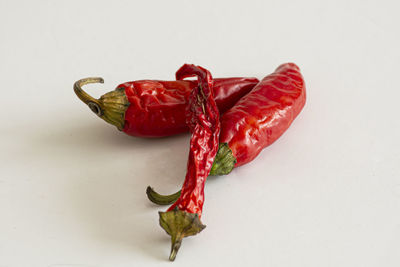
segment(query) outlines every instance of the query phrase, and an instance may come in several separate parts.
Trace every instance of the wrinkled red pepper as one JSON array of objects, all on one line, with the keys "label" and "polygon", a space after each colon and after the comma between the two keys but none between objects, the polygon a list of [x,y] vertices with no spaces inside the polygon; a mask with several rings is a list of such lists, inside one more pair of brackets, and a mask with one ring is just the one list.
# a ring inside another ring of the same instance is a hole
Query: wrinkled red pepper
[{"label": "wrinkled red pepper", "polygon": [[[99,99],[94,99],[82,90],[81,86],[90,83],[103,82],[103,78],[88,78],[77,81],[74,86],[75,92],[82,101],[88,105],[93,112],[106,121],[114,125],[119,129],[129,135],[143,137],[161,137],[168,136],[188,131],[185,121],[185,109],[190,93],[197,85],[197,81],[172,81],[144,80],[129,82],[118,85],[116,89],[104,95]],[[237,101],[251,90],[259,81],[257,78],[242,78],[226,78],[214,79],[213,83],[215,100],[221,113],[224,112],[233,106]]]},{"label": "wrinkled red pepper", "polygon": [[[305,83],[298,66],[293,63],[288,63],[280,65],[272,74],[267,76],[253,88],[253,90],[241,99],[228,111],[222,116],[221,121],[220,151],[214,163],[212,175],[227,174],[235,167],[240,166],[251,161],[266,147],[274,142],[286,131],[305,105],[306,98]],[[219,157],[226,153],[225,146],[228,150],[228,156]]]},{"label": "wrinkled red pepper", "polygon": [[217,155],[220,127],[219,112],[213,94],[213,86],[211,74],[206,70],[198,66],[190,65],[185,64],[178,72],[180,77],[189,77],[194,75],[198,76],[198,84],[191,93],[187,107],[186,122],[191,132],[190,148],[187,168],[187,172],[180,196],[172,206],[165,212],[160,212],[160,224],[171,237],[172,244],[171,249],[170,260],[173,261],[184,237],[194,235],[201,231],[206,227],[200,222],[204,200],[204,185],[212,166],[216,153]]},{"label": "wrinkled red pepper", "polygon": [[[293,63],[287,63],[281,65],[271,74],[267,76],[246,95],[242,98],[229,110],[221,116],[221,129],[219,149],[214,161],[210,175],[217,175],[228,174],[234,168],[242,165],[251,161],[266,147],[274,142],[286,131],[305,105],[306,96],[305,85],[302,75],[298,66]],[[171,203],[179,196],[179,192],[166,196],[157,194],[151,187],[147,187],[147,194],[150,200],[157,204],[163,205]]]}]

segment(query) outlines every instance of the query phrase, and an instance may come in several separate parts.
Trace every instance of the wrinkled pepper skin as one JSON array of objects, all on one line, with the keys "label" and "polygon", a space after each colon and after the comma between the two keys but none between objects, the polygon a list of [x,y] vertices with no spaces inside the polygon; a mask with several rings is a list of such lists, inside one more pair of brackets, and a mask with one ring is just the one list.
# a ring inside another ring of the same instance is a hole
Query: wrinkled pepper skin
[{"label": "wrinkled pepper skin", "polygon": [[190,147],[187,168],[187,173],[180,198],[168,209],[173,210],[176,206],[181,210],[191,213],[197,213],[201,218],[202,209],[204,201],[204,185],[212,166],[216,154],[218,150],[218,146],[220,130],[220,123],[219,110],[213,95],[213,82],[211,74],[205,69],[199,66],[189,64],[185,64],[177,73],[180,79],[197,75],[199,78],[199,85],[192,90],[186,109],[186,123],[190,130],[191,134]]},{"label": "wrinkled pepper skin", "polygon": [[[275,141],[286,131],[305,105],[306,97],[305,83],[298,67],[293,63],[286,63],[278,67],[275,72],[267,76],[259,83],[254,87],[252,91],[239,100],[233,107],[221,116],[221,127],[220,140],[218,152],[214,160],[210,175],[224,175],[230,173],[234,168],[252,161],[263,149],[271,144]],[[170,195],[161,195],[156,192],[149,186],[146,191],[150,201],[159,205],[165,205],[173,202],[179,197],[180,192]]]},{"label": "wrinkled pepper skin", "polygon": [[[221,131],[218,152],[214,160],[210,175],[222,175],[230,173],[233,169],[251,161],[266,147],[274,142],[286,131],[305,105],[306,99],[306,90],[304,81],[299,68],[293,63],[286,63],[278,67],[275,72],[267,76],[259,83],[254,87],[252,91],[239,100],[233,107],[221,116]],[[149,200],[158,205],[165,205],[173,202],[179,197],[180,192],[170,195],[161,195],[156,192],[149,186],[146,191]]]},{"label": "wrinkled pepper skin", "polygon": [[254,87],[252,91],[239,100],[235,105],[222,116],[221,121],[221,128],[220,143],[227,143],[233,154],[236,160],[235,168],[251,161],[266,147],[275,141],[286,131],[305,105],[306,98],[305,83],[301,74],[298,66],[293,63],[287,63],[281,65],[271,74],[267,76],[258,84]]},{"label": "wrinkled pepper skin", "polygon": [[[117,88],[123,88],[129,102],[129,105],[125,113],[125,121],[123,131],[129,135],[143,137],[161,137],[173,135],[185,132],[189,130],[185,122],[185,109],[190,93],[197,85],[197,81],[172,81],[142,80],[120,84]],[[250,91],[260,81],[255,78],[222,78],[218,79],[214,79],[213,85],[214,89],[215,100],[220,111],[224,112],[233,106],[236,102]]]},{"label": "wrinkled pepper skin", "polygon": [[213,83],[211,74],[205,69],[201,67],[193,65],[185,64],[178,72],[180,78],[191,77],[194,75],[198,77],[198,86],[194,87],[190,95],[186,111],[186,122],[191,132],[190,147],[187,168],[187,172],[180,196],[172,206],[165,212],[159,212],[160,218],[160,225],[171,237],[171,248],[170,261],[174,260],[184,237],[195,235],[200,232],[205,228],[200,219],[202,212],[204,200],[204,187],[218,149],[220,129],[220,120],[219,111],[213,96]]}]

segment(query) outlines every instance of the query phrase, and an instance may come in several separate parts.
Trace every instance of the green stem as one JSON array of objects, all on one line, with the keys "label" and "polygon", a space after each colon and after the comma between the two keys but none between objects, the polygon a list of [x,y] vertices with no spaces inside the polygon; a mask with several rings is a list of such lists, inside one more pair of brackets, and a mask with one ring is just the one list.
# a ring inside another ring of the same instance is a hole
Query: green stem
[{"label": "green stem", "polygon": [[100,97],[100,99],[96,99],[91,96],[85,92],[82,88],[82,86],[93,83],[104,83],[103,79],[99,77],[92,77],[79,80],[74,84],[74,90],[77,96],[98,116],[107,122],[111,124],[116,126],[119,130],[123,130],[125,122],[125,113],[128,108],[130,103],[125,93],[125,88],[118,88],[115,90],[107,93]]},{"label": "green stem", "polygon": [[152,187],[148,186],[146,190],[146,194],[147,194],[149,200],[155,204],[160,205],[170,205],[174,203],[180,197],[181,191],[179,191],[173,194],[169,195],[162,195],[157,193]]},{"label": "green stem", "polygon": [[197,213],[190,213],[182,211],[175,207],[175,209],[170,211],[164,212],[159,212],[159,221],[160,225],[171,237],[171,250],[169,260],[174,261],[183,239],[185,237],[196,235],[196,234],[201,232],[206,226],[202,224]]},{"label": "green stem", "polygon": [[216,175],[225,175],[230,173],[233,169],[234,168],[237,161],[227,143],[220,143],[219,146],[217,154],[215,158],[209,175],[215,176]]},{"label": "green stem", "polygon": [[[219,146],[218,152],[216,156],[211,170],[210,175],[225,175],[230,173],[233,169],[237,161],[227,143],[221,143]],[[153,190],[149,185],[146,190],[147,195],[149,200],[155,204],[160,205],[170,205],[174,203],[180,196],[181,190],[173,194],[167,195],[162,195]]]}]

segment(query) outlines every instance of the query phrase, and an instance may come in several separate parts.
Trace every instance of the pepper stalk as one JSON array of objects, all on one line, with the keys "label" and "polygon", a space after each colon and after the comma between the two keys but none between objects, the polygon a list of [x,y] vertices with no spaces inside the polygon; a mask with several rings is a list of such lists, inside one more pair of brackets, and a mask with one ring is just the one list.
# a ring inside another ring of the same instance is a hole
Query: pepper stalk
[{"label": "pepper stalk", "polygon": [[103,78],[99,77],[92,77],[79,80],[74,84],[74,90],[76,94],[96,115],[104,120],[109,123],[115,126],[122,131],[124,127],[125,121],[125,113],[129,105],[129,102],[126,96],[124,88],[118,88],[101,96],[98,100],[94,98],[85,92],[82,88],[83,85],[94,83],[104,83]]},{"label": "pepper stalk", "polygon": [[[233,169],[237,161],[227,143],[220,143],[217,154],[215,157],[209,176],[217,175],[225,175],[230,173]],[[180,197],[181,191],[177,191],[176,193],[168,195],[162,195],[156,192],[152,187],[148,186],[146,192],[148,199],[155,204],[160,205],[168,205],[172,204]]]}]

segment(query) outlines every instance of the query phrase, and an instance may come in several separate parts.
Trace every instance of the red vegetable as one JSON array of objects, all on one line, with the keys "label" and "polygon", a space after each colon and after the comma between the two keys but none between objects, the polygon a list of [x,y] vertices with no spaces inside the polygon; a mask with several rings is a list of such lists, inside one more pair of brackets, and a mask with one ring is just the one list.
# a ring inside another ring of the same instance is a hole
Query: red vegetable
[{"label": "red vegetable", "polygon": [[[190,92],[197,86],[197,81],[171,81],[143,80],[124,83],[119,85],[116,90],[110,92],[104,95],[99,99],[94,99],[83,91],[81,86],[90,83],[103,82],[103,78],[88,78],[77,81],[74,86],[75,92],[81,100],[89,106],[93,112],[106,121],[114,125],[119,129],[132,136],[149,137],[160,137],[172,135],[188,131],[185,121],[185,109]],[[255,78],[223,78],[214,80],[214,90],[215,100],[221,112],[224,112],[234,105],[239,99],[250,91],[259,81]]]},{"label": "red vegetable", "polygon": [[187,172],[180,196],[174,204],[169,208],[167,212],[160,212],[160,224],[171,237],[172,242],[170,260],[173,261],[184,237],[194,235],[201,231],[206,227],[200,222],[204,200],[204,187],[206,179],[211,169],[213,161],[218,149],[218,144],[220,129],[219,112],[214,99],[213,95],[211,74],[206,70],[200,67],[192,65],[185,65],[178,71],[179,77],[198,76],[199,82],[190,95],[187,111],[186,121],[191,133],[190,148],[187,168]]},{"label": "red vegetable", "polygon": [[[253,89],[253,90],[241,99],[228,111],[221,118],[220,155],[226,153],[225,148],[229,150],[227,155],[222,158],[218,157],[214,163],[213,170],[213,174],[227,174],[235,167],[240,166],[253,160],[263,149],[271,144],[275,141],[286,131],[305,105],[306,95],[304,81],[298,66],[293,63],[288,63],[280,65],[272,74],[267,76],[258,84]],[[233,156],[229,158],[229,153]]]},{"label": "red vegetable", "polygon": [[[285,132],[304,106],[306,98],[304,81],[299,69],[294,63],[286,63],[278,67],[275,72],[267,76],[246,95],[242,98],[229,110],[221,117],[221,129],[219,149],[214,161],[210,175],[215,175],[228,174],[234,168],[242,165],[251,161],[260,153],[262,149],[273,143],[276,140]],[[179,196],[179,192],[168,196],[158,195],[151,187],[147,187],[147,195],[152,202],[162,205],[171,203]]]}]

